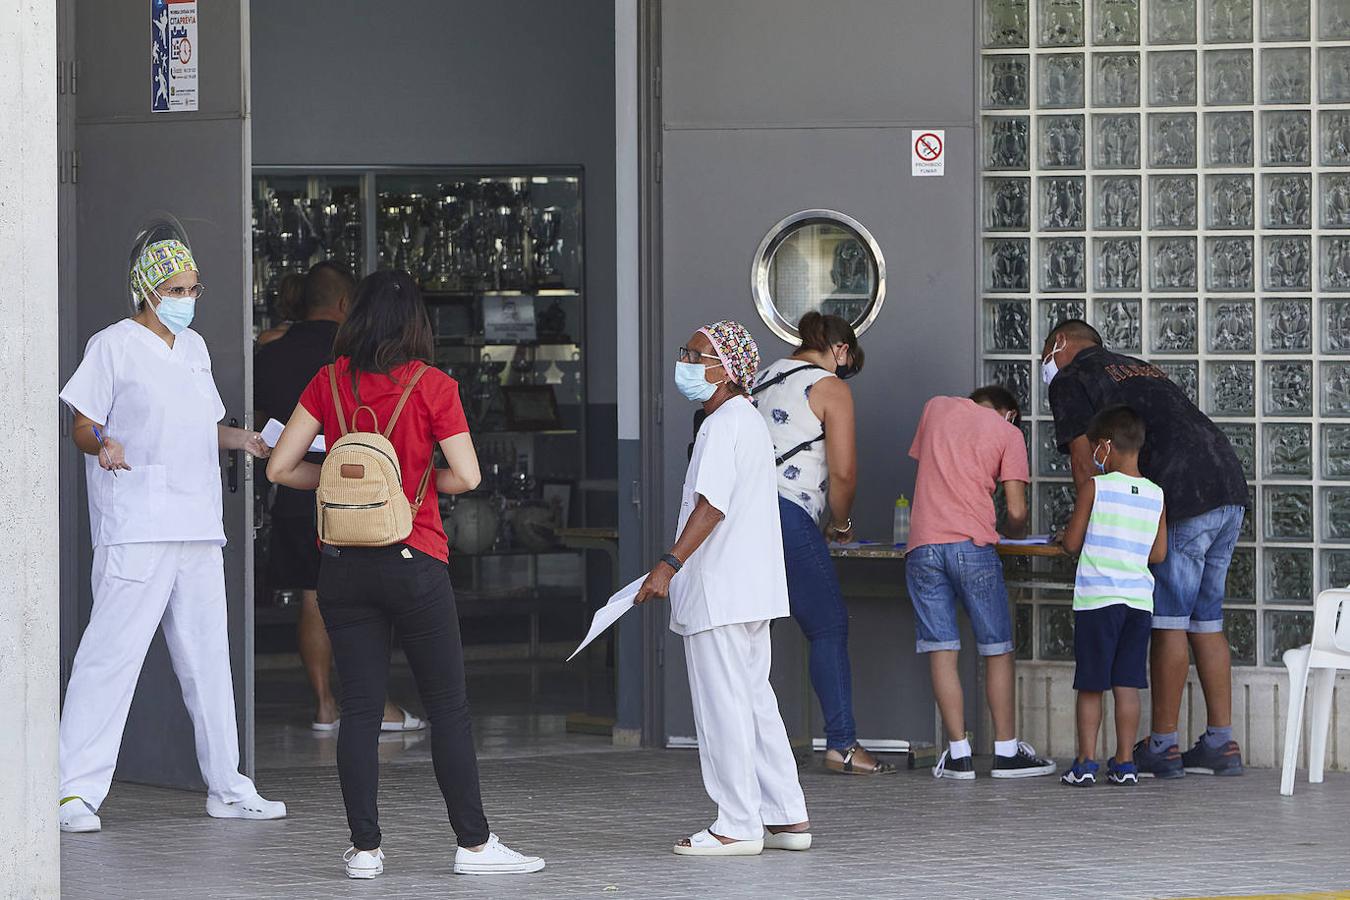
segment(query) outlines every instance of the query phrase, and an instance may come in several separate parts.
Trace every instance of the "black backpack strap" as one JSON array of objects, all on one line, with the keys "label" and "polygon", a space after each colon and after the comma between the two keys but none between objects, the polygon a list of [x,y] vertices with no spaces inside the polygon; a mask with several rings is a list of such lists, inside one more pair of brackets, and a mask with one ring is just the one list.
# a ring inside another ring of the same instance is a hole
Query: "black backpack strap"
[{"label": "black backpack strap", "polygon": [[808,449],[815,444],[826,439],[823,429],[822,433],[816,437],[801,443],[793,447],[781,455],[776,457],[775,463],[776,467],[780,467],[793,457],[803,451]]},{"label": "black backpack strap", "polygon": [[778,384],[786,380],[790,376],[809,369],[820,368],[812,364],[804,364],[804,365],[785,371],[758,385],[751,390],[751,396],[757,395],[768,388]]}]

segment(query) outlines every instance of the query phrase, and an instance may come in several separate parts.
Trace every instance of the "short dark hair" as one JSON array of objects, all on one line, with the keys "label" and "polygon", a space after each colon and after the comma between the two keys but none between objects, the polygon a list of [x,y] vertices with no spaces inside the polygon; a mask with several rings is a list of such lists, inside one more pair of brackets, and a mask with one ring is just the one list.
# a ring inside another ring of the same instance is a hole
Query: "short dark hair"
[{"label": "short dark hair", "polygon": [[339,330],[335,340],[334,357],[349,356],[354,387],[358,373],[387,374],[397,367],[413,360],[431,362],[434,349],[433,333],[426,308],[415,281],[407,272],[400,270],[381,270],[369,275],[360,282],[348,317]]},{"label": "short dark hair", "polygon": [[802,316],[797,326],[800,342],[796,352],[807,350],[822,352],[828,352],[836,345],[842,343],[848,346],[851,359],[850,375],[859,373],[864,366],[865,355],[852,325],[840,316],[813,311],[809,311]]},{"label": "short dark hair", "polygon": [[1088,341],[1099,346],[1103,344],[1100,333],[1092,326],[1082,319],[1073,318],[1060,321],[1052,330],[1047,337],[1047,342],[1051,342],[1060,336]]},{"label": "short dark hair", "polygon": [[1124,405],[1115,405],[1103,409],[1096,414],[1089,423],[1086,435],[1090,441],[1110,440],[1114,448],[1123,452],[1137,452],[1145,445],[1145,425],[1141,416],[1131,407]]},{"label": "short dark hair", "polygon": [[356,281],[346,268],[333,260],[322,260],[309,269],[304,282],[304,306],[306,311],[336,308],[344,296],[351,298],[355,291]]},{"label": "short dark hair", "polygon": [[1013,411],[1016,415],[1016,420],[1020,421],[1021,415],[1020,406],[1014,394],[1004,386],[996,384],[992,384],[978,388],[969,395],[969,399],[978,404],[990,404],[996,411],[1004,412]]}]

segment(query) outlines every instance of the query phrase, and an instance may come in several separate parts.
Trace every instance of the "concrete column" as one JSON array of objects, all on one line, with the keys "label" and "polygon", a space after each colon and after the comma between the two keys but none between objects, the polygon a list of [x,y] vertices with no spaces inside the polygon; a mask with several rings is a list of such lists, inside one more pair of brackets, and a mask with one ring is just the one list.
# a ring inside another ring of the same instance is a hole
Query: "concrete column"
[{"label": "concrete column", "polygon": [[0,0],[0,323],[0,378],[6,386],[4,455],[0,465],[0,703],[0,830],[6,850],[0,854],[0,898],[54,898],[59,896],[59,834],[56,823],[58,779],[57,740],[59,694],[58,455],[57,179],[56,4],[48,0]]}]

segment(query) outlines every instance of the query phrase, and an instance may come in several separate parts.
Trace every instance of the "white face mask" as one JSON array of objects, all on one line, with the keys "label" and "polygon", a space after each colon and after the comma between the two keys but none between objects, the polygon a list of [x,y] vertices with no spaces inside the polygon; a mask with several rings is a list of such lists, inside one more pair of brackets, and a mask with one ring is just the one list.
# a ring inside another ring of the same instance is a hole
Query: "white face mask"
[{"label": "white face mask", "polygon": [[1060,352],[1066,348],[1067,342],[1061,343],[1057,341],[1049,355],[1042,360],[1042,368],[1041,372],[1043,381],[1046,386],[1049,386],[1058,373],[1058,367],[1055,361],[1054,357],[1056,353]]}]

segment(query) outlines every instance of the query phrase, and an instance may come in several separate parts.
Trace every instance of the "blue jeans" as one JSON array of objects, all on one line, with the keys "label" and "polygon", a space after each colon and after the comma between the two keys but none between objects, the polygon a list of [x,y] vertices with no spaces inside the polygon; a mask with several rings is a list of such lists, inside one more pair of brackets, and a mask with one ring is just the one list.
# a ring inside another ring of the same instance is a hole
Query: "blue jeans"
[{"label": "blue jeans", "polygon": [[1168,552],[1164,561],[1151,567],[1155,577],[1153,628],[1161,630],[1181,630],[1193,633],[1219,633],[1223,627],[1223,605],[1228,570],[1246,510],[1240,506],[1224,506],[1193,517],[1168,522]]},{"label": "blue jeans", "polygon": [[961,649],[957,618],[957,602],[964,606],[971,621],[979,654],[983,656],[997,656],[1013,651],[1012,624],[1002,565],[994,546],[980,546],[968,541],[919,546],[908,552],[905,558],[907,588],[916,613],[916,653]]},{"label": "blue jeans", "polygon": [[810,645],[810,678],[823,712],[827,748],[844,751],[856,742],[856,728],[852,707],[851,671],[847,648],[848,614],[828,546],[817,523],[798,505],[780,497],[779,504],[785,563],[791,612]]}]

